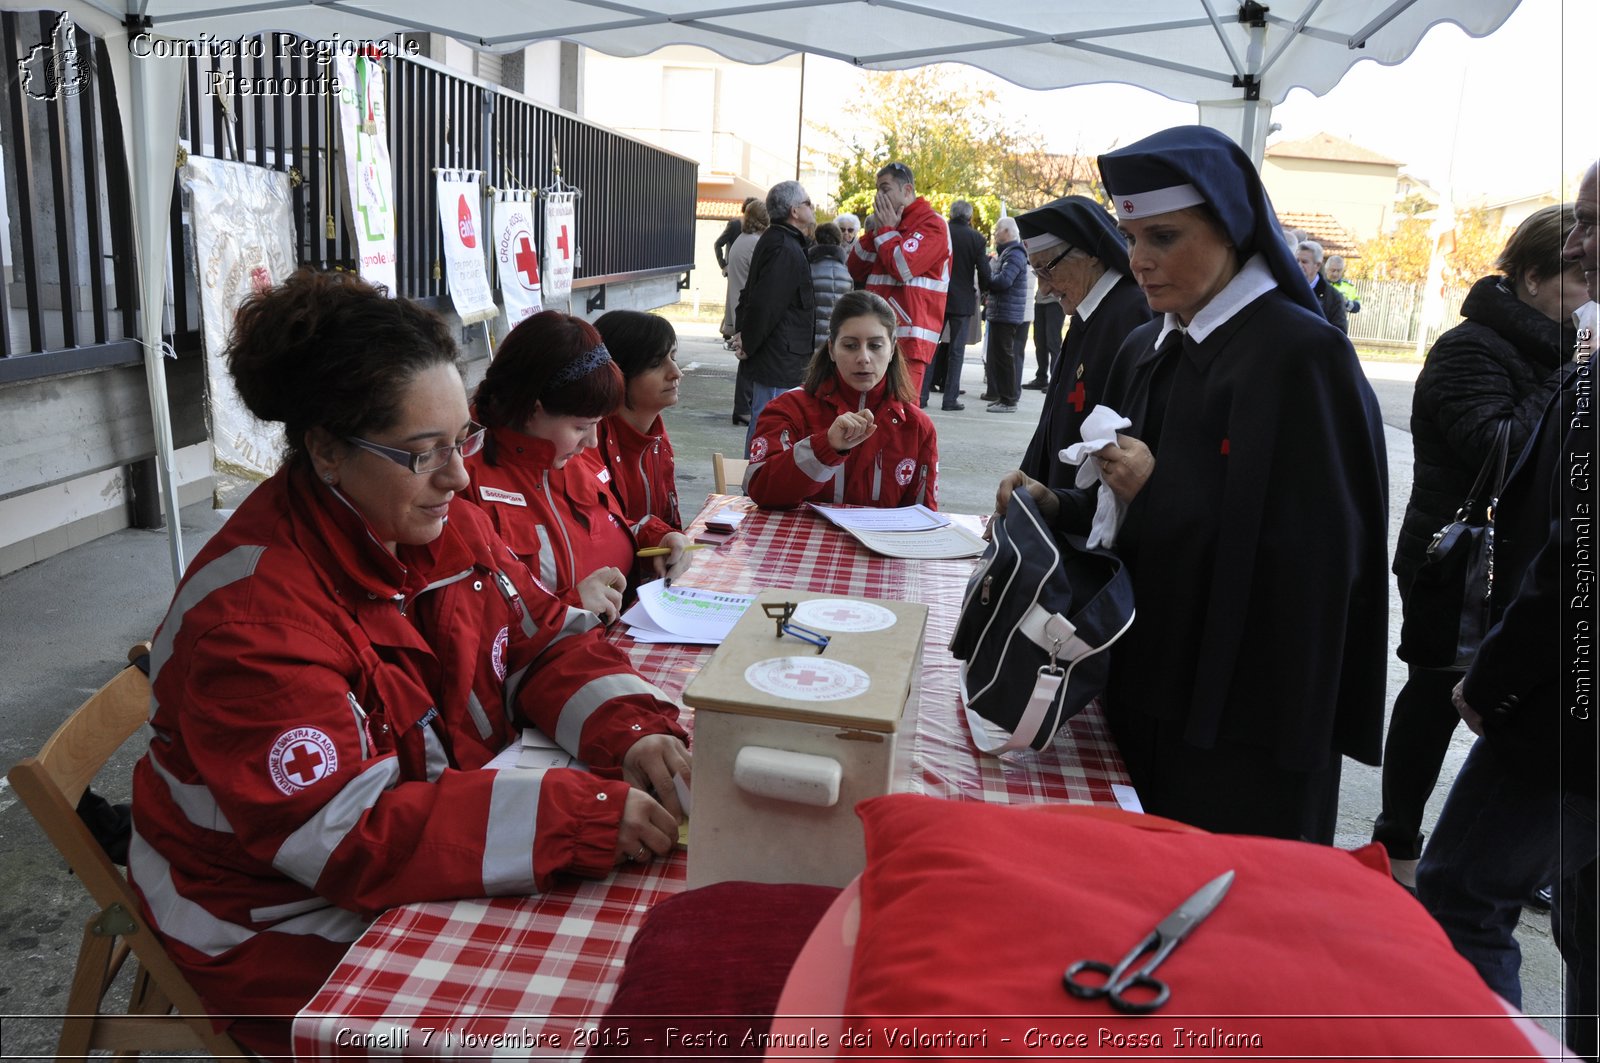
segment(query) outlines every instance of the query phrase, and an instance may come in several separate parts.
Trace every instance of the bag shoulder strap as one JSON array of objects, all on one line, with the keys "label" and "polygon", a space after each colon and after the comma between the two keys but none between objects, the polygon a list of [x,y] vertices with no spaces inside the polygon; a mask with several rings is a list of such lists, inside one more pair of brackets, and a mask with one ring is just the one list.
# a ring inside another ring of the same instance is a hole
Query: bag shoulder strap
[{"label": "bag shoulder strap", "polygon": [[1509,445],[1510,419],[1504,419],[1498,425],[1495,439],[1468,495],[1457,515],[1457,521],[1470,520],[1471,513],[1488,485],[1492,473],[1494,477],[1494,491],[1490,503],[1491,509],[1494,501],[1498,499],[1504,484]]}]

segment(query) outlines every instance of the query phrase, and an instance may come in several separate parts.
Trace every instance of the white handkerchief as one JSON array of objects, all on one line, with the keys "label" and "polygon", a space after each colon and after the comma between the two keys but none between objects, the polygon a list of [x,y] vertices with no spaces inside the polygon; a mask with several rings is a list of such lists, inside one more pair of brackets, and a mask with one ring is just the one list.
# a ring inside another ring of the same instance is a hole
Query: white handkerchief
[{"label": "white handkerchief", "polygon": [[[1063,462],[1078,466],[1075,483],[1080,488],[1102,481],[1101,462],[1093,455],[1099,450],[1115,442],[1119,430],[1130,426],[1132,421],[1105,405],[1096,405],[1082,423],[1080,430],[1084,441],[1061,450],[1058,456]],[[1097,505],[1087,542],[1090,547],[1113,546],[1118,528],[1125,514],[1126,505],[1107,487],[1098,494]]]}]

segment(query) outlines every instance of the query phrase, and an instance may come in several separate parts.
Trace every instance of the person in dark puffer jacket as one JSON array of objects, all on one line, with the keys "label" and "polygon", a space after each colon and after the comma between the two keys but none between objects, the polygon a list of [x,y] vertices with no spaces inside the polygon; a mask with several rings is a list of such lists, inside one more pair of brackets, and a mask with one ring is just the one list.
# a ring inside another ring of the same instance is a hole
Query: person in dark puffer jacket
[{"label": "person in dark puffer jacket", "polygon": [[[1496,265],[1503,273],[1477,280],[1460,309],[1465,321],[1438,337],[1416,382],[1411,423],[1414,452],[1414,480],[1392,565],[1404,608],[1433,534],[1454,518],[1493,447],[1500,424],[1509,422],[1508,469],[1515,463],[1556,386],[1576,338],[1570,314],[1588,298],[1580,269],[1561,258],[1562,239],[1574,224],[1571,206],[1550,206],[1530,216],[1511,236]],[[1381,810],[1372,837],[1387,848],[1396,878],[1410,887],[1422,846],[1421,821],[1459,717],[1450,694],[1461,676],[1458,671],[1410,666],[1407,682],[1396,698],[1383,755]]]},{"label": "person in dark puffer jacket", "polygon": [[815,345],[820,346],[827,341],[832,312],[840,297],[853,289],[853,282],[845,261],[847,250],[843,245],[842,232],[835,223],[827,222],[817,226],[814,245],[808,249],[807,254],[815,297],[814,320]]}]

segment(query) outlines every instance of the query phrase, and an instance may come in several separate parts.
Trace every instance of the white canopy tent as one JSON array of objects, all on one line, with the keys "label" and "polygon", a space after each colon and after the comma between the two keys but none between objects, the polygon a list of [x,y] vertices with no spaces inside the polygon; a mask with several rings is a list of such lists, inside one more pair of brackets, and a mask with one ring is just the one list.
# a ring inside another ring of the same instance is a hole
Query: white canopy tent
[{"label": "white canopy tent", "polygon": [[1004,6],[957,0],[460,0],[125,0],[0,0],[0,10],[65,10],[89,32],[105,39],[113,62],[132,179],[141,282],[140,321],[174,576],[181,576],[183,559],[160,333],[165,278],[164,257],[183,70],[181,60],[133,55],[129,44],[143,34],[176,40],[225,39],[283,30],[307,39],[377,40],[396,32],[441,33],[482,49],[505,52],[544,40],[569,40],[612,55],[639,56],[672,44],[700,45],[735,61],[761,64],[802,50],[872,69],[905,69],[936,62],[962,62],[1036,90],[1113,81],[1141,86],[1178,101],[1197,103],[1199,121],[1226,131],[1260,162],[1272,107],[1296,87],[1324,94],[1361,58],[1392,65],[1406,59],[1430,27],[1446,20],[1479,37],[1495,31],[1517,6],[1517,0],[1277,0],[1266,6],[1252,0],[1009,0]]}]

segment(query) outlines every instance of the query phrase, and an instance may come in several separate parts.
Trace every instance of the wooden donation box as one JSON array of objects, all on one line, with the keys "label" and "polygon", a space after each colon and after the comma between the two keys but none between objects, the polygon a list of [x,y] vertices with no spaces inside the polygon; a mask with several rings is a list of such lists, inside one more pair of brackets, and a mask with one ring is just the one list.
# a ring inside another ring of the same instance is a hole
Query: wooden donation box
[{"label": "wooden donation box", "polygon": [[[727,880],[845,885],[864,868],[864,833],[853,807],[862,800],[907,787],[916,727],[915,690],[927,617],[926,605],[779,589],[762,591],[685,691],[684,701],[695,709],[692,814],[690,818],[687,885],[691,888]],[[790,602],[794,611],[787,621],[769,614],[780,612]],[[819,634],[828,640],[823,649],[806,640]]]}]

